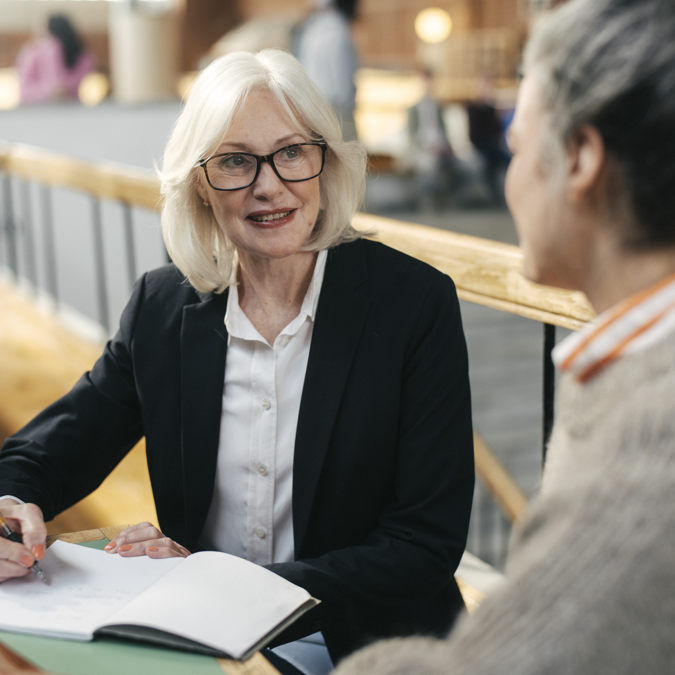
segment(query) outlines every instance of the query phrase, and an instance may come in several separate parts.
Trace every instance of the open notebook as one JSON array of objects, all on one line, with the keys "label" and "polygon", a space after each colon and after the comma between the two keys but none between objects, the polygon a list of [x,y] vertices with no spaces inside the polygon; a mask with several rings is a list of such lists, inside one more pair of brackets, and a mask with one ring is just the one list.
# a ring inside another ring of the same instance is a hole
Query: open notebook
[{"label": "open notebook", "polygon": [[82,546],[56,541],[48,550],[40,565],[50,584],[45,585],[32,574],[0,584],[0,630],[66,639],[86,641],[103,634],[140,640],[230,658],[245,659],[261,648],[305,612],[318,604],[306,591],[265,569],[240,558],[219,552],[201,552],[188,557],[156,560],[143,557],[126,558]]}]

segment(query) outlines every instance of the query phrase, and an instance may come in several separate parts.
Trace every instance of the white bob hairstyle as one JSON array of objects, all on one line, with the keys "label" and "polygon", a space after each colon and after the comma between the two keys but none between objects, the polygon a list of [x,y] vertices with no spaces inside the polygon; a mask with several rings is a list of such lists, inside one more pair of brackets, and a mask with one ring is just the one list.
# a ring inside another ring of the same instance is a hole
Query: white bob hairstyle
[{"label": "white bob hairstyle", "polygon": [[213,154],[226,137],[231,123],[251,90],[265,89],[275,95],[299,130],[310,139],[323,139],[327,144],[324,170],[320,177],[320,211],[311,237],[303,250],[322,250],[357,238],[361,235],[351,227],[351,221],[363,197],[365,185],[366,155],[360,143],[343,141],[339,121],[329,104],[296,59],[285,51],[269,49],[256,54],[239,52],[218,58],[197,77],[185,106],[176,122],[165,150],[162,169],[158,171],[163,196],[162,227],[165,244],[173,261],[197,291],[219,293],[236,282],[237,252],[214,218],[213,210],[204,205],[196,189],[199,168],[196,163]]}]

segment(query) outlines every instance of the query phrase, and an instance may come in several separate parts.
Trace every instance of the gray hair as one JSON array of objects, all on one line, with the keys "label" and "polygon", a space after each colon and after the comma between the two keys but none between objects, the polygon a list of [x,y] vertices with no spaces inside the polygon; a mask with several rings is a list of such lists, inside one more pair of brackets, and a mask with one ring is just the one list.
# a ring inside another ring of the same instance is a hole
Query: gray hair
[{"label": "gray hair", "polygon": [[184,108],[176,122],[165,151],[162,169],[158,171],[163,196],[162,227],[166,247],[172,259],[196,289],[203,292],[221,292],[236,281],[237,251],[217,223],[210,208],[204,205],[196,190],[200,160],[210,156],[225,138],[235,115],[252,89],[265,89],[273,93],[302,133],[327,142],[325,166],[320,179],[320,210],[313,233],[304,250],[322,250],[361,236],[350,224],[362,199],[365,187],[366,155],[360,143],[342,141],[339,121],[326,100],[295,58],[286,52],[269,49],[256,54],[240,52],[217,58],[196,79]]},{"label": "gray hair", "polygon": [[589,124],[598,130],[604,141],[611,170],[617,179],[615,183],[625,191],[635,230],[628,235],[626,245],[645,249],[675,243],[675,0],[572,0],[549,13],[536,27],[525,54],[525,70],[537,76],[552,137],[548,158],[554,169],[561,166],[564,146],[582,125]]}]

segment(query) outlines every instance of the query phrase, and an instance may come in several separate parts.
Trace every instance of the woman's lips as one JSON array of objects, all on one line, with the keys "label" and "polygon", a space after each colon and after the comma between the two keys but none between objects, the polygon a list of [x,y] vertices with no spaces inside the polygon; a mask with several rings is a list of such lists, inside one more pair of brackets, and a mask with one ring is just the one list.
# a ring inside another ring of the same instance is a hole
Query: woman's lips
[{"label": "woman's lips", "polygon": [[258,213],[250,214],[247,218],[248,221],[262,228],[268,229],[280,227],[286,224],[294,217],[295,209],[263,213]]}]

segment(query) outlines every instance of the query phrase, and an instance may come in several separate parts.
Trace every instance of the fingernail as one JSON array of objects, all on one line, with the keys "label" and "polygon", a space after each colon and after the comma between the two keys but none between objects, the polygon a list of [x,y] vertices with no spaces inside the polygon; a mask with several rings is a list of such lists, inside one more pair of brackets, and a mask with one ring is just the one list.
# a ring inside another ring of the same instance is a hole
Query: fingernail
[{"label": "fingernail", "polygon": [[147,550],[151,552],[158,552],[159,550],[159,548],[155,547],[148,547],[148,549]]},{"label": "fingernail", "polygon": [[114,549],[116,545],[116,542],[114,541],[109,542],[104,548],[105,551],[109,551]]},{"label": "fingernail", "polygon": [[124,545],[119,548],[119,549],[121,552],[125,552],[130,550],[132,549],[132,545]]},{"label": "fingernail", "polygon": [[45,550],[43,545],[35,545],[32,549],[32,553],[36,560],[41,560],[44,558]]},{"label": "fingernail", "polygon": [[29,556],[25,555],[21,557],[21,563],[26,567],[30,568],[34,564],[34,560]]}]

